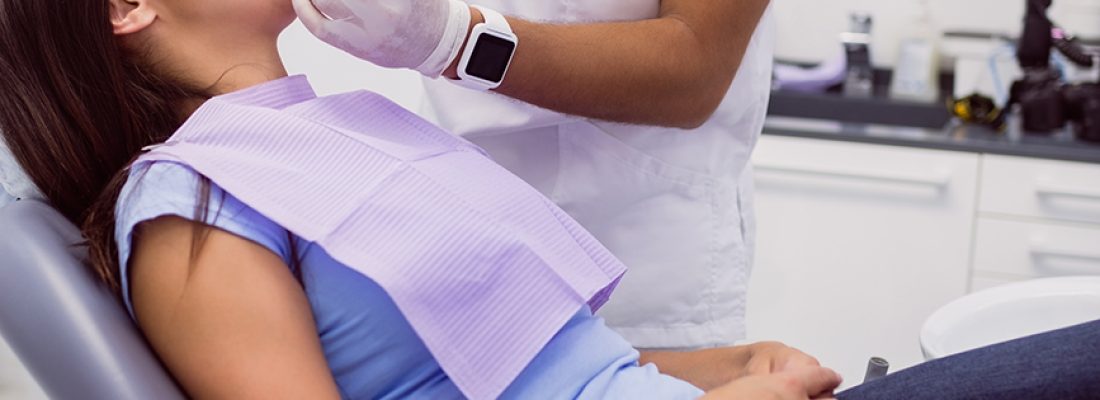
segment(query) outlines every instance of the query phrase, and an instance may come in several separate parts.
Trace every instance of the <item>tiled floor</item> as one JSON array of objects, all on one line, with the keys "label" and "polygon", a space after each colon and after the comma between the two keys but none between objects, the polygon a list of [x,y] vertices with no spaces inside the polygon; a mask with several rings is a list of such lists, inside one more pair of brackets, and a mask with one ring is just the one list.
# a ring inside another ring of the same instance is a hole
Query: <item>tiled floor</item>
[{"label": "tiled floor", "polygon": [[37,385],[29,374],[18,360],[6,343],[0,337],[0,400],[47,400],[48,398]]}]

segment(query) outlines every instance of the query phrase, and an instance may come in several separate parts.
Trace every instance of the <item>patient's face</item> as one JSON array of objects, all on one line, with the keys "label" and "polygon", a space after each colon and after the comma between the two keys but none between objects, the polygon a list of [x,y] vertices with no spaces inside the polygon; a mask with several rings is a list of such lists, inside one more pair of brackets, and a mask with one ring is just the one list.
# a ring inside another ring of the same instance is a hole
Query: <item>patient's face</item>
[{"label": "patient's face", "polygon": [[207,88],[217,84],[228,84],[241,79],[241,75],[253,76],[255,71],[264,70],[271,79],[279,72],[271,69],[278,62],[277,43],[278,36],[295,18],[291,0],[118,0],[130,2],[136,1],[148,6],[146,16],[153,16],[141,30],[132,35],[123,36],[123,44],[143,57],[146,65],[152,66],[156,72],[168,75],[200,90],[230,90],[233,88]]}]

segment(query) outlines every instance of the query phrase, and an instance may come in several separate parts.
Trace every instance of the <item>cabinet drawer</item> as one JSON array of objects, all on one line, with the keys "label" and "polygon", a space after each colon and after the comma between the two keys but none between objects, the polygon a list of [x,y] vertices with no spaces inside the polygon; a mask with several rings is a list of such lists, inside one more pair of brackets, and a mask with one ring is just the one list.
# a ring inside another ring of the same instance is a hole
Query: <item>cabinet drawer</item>
[{"label": "cabinet drawer", "polygon": [[1006,274],[1023,278],[1075,275],[1100,275],[1100,228],[1041,223],[1024,222],[991,218],[979,218],[977,237],[975,248],[974,267],[977,275],[985,272]]},{"label": "cabinet drawer", "polygon": [[804,190],[860,195],[893,197],[902,201],[938,199],[957,192],[973,193],[976,177],[975,171],[978,157],[974,154],[808,139],[764,136],[752,156],[758,185],[794,187]]},{"label": "cabinet drawer", "polygon": [[1100,223],[1100,165],[998,156],[984,156],[980,208],[982,212],[1057,219],[1081,222]]}]

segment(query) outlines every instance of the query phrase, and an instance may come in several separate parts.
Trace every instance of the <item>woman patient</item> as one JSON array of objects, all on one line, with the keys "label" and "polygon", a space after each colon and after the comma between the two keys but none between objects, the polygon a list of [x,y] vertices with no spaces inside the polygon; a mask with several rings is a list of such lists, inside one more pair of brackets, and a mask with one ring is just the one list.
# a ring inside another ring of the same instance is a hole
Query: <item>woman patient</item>
[{"label": "woman patient", "polygon": [[[14,154],[53,205],[84,230],[91,246],[92,267],[117,291],[163,362],[192,398],[459,398],[483,393],[456,384],[452,377],[469,372],[448,361],[449,349],[430,348],[440,336],[414,328],[416,315],[393,287],[372,279],[330,254],[331,248],[257,210],[279,208],[248,201],[219,179],[198,172],[196,165],[164,155],[135,162],[146,147],[163,143],[180,130],[182,142],[204,127],[248,124],[256,106],[275,119],[334,126],[353,132],[387,120],[390,136],[413,136],[432,131],[412,115],[362,95],[317,99],[303,77],[287,77],[276,47],[277,36],[295,18],[290,0],[0,0],[0,78],[10,86],[0,94],[0,126]],[[502,398],[654,398],[791,399],[830,398],[841,378],[809,356],[775,342],[683,353],[637,353],[580,302],[498,394]],[[841,398],[976,398],[1015,395],[1031,398],[1084,398],[1098,389],[1100,326],[1092,324],[980,351],[909,370],[841,394]],[[366,253],[406,245],[402,238],[378,236],[357,245]],[[303,148],[300,153],[323,165],[332,154]],[[395,186],[416,194],[414,185],[393,174]],[[487,203],[509,195],[504,184],[499,193],[485,192]],[[271,140],[300,133],[289,123]],[[371,180],[365,169],[345,173]],[[320,201],[309,206],[322,210],[333,205]],[[951,368],[981,362],[986,368]],[[272,121],[257,121],[253,125],[267,129]],[[337,197],[327,193],[314,193],[312,198]],[[574,231],[579,244],[588,236]],[[459,163],[440,167],[463,170]],[[425,227],[437,222],[424,216]],[[236,132],[214,132],[227,138]],[[467,301],[457,297],[440,303]]]}]

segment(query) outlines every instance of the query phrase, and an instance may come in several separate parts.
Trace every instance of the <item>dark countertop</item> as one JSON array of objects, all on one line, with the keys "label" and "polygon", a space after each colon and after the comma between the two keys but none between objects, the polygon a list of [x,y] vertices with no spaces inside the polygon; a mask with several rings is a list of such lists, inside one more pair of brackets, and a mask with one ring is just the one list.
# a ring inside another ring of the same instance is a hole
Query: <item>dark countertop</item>
[{"label": "dark countertop", "polygon": [[[1090,143],[1074,140],[1070,131],[1063,131],[1051,136],[1015,134],[1000,134],[990,129],[975,125],[961,125],[948,113],[946,100],[933,103],[916,102],[889,98],[887,87],[877,87],[874,97],[864,99],[844,97],[837,93],[800,93],[788,91],[773,91],[764,132],[771,135],[958,151],[1084,162],[1100,164],[1100,143]],[[878,81],[889,81],[884,77]]]},{"label": "dark countertop", "polygon": [[1090,143],[1073,140],[1068,131],[1051,136],[1013,135],[999,134],[985,127],[965,125],[949,126],[944,129],[914,128],[898,126],[867,124],[783,116],[769,116],[765,123],[764,134],[769,135],[900,146],[931,149],[1017,156],[1056,160],[1084,162],[1100,164],[1100,144]]}]

